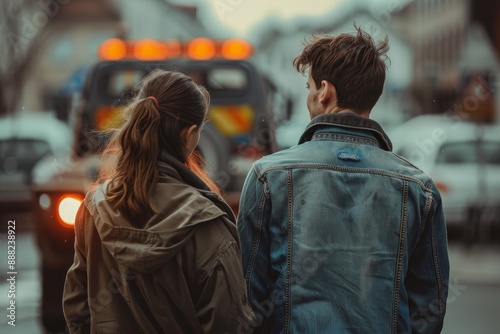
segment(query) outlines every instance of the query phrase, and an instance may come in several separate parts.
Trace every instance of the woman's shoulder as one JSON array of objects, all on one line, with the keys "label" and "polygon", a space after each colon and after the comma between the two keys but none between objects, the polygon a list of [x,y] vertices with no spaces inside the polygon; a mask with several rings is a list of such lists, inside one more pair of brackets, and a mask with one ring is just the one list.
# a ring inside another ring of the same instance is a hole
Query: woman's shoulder
[{"label": "woman's shoulder", "polygon": [[236,227],[226,216],[222,216],[210,221],[206,222],[198,226],[193,236],[192,243],[192,249],[197,250],[195,255],[193,254],[197,259],[200,268],[204,268],[204,271],[210,271],[221,262],[227,261],[228,254],[234,254],[239,260],[240,252],[240,243]]}]

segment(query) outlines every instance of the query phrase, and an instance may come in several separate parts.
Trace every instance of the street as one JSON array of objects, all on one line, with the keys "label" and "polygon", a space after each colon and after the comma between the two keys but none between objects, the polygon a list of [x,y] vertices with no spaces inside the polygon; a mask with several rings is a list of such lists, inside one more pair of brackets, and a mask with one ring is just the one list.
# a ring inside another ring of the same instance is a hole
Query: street
[{"label": "street", "polygon": [[[448,309],[443,334],[468,334],[472,333],[491,334],[499,332],[500,324],[500,318],[497,313],[500,308],[500,282],[498,273],[500,273],[500,246],[477,247],[468,250],[459,244],[450,243],[450,258],[452,269],[448,302]],[[0,309],[2,313],[0,325],[0,333],[44,333],[38,321],[38,303],[40,299],[40,283],[38,269],[39,261],[33,236],[29,231],[19,232],[16,236],[16,267],[17,271],[15,283],[15,327],[9,325],[8,311],[9,301],[9,279],[7,263],[7,235],[4,228],[0,236],[0,261],[1,265],[0,300]]]}]

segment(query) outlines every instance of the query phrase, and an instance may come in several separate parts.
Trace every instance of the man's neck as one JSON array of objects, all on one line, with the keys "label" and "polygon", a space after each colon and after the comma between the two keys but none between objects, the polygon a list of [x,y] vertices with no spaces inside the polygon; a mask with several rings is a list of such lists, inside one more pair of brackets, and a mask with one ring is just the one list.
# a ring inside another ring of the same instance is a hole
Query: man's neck
[{"label": "man's neck", "polygon": [[326,110],[325,114],[334,113],[353,113],[359,116],[369,118],[370,115],[370,111],[363,111],[346,108],[343,108],[338,106],[334,106],[329,109]]}]

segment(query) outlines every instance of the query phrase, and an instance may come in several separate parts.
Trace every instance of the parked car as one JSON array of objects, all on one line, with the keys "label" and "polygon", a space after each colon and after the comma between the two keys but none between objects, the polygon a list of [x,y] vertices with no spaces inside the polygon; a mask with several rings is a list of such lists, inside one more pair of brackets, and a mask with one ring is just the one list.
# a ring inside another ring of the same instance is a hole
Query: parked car
[{"label": "parked car", "polygon": [[484,224],[497,226],[500,222],[500,125],[484,125],[468,122],[455,117],[440,115],[426,115],[414,118],[389,133],[394,146],[394,152],[402,156],[427,173],[432,177],[442,196],[444,210],[448,227],[467,231],[471,225]]},{"label": "parked car", "polygon": [[53,113],[47,112],[24,111],[0,118],[0,209],[3,214],[9,215],[14,213],[30,211],[32,207],[32,195],[31,191],[32,169],[38,161],[46,156],[64,153],[69,151],[69,143],[71,136],[70,128],[64,123],[58,120]]}]

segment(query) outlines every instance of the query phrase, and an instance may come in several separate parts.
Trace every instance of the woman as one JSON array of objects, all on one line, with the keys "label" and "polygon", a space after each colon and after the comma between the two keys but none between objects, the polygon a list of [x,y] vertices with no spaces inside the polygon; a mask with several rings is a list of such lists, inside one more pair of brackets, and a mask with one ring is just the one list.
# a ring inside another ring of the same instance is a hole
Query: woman
[{"label": "woman", "polygon": [[136,99],[126,108],[128,118],[112,137],[103,158],[107,163],[105,180],[95,189],[88,193],[78,213],[75,229],[76,234],[74,263],[67,273],[63,299],[64,314],[71,333],[229,333],[244,332],[253,327],[254,315],[248,303],[241,266],[239,241],[234,216],[228,205],[219,197],[217,188],[203,169],[194,150],[198,143],[209,105],[209,93],[182,73],[157,70],[152,72],[144,81]]}]

